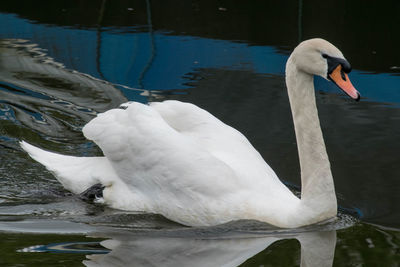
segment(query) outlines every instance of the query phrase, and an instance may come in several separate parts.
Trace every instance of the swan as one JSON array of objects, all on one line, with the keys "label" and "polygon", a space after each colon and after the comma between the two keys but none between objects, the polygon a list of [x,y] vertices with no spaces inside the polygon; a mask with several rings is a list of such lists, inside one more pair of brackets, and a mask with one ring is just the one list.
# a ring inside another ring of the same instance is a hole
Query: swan
[{"label": "swan", "polygon": [[331,170],[318,117],[313,81],[314,74],[333,82],[353,99],[358,101],[361,96],[351,83],[347,74],[351,71],[351,66],[340,51],[334,45],[322,39],[310,39],[299,44],[290,55],[286,65],[286,82],[295,130],[300,162],[302,191],[300,199],[284,185],[259,153],[239,131],[225,124],[206,111],[192,104],[171,100],[146,104],[129,102],[98,115],[83,127],[83,134],[98,145],[104,153],[104,157],[79,157],[56,154],[36,147],[24,141],[20,142],[21,147],[35,160],[44,165],[66,189],[74,193],[91,192],[95,198],[116,209],[154,213],[160,214],[173,221],[190,226],[209,226],[242,219],[258,220],[283,228],[295,228],[331,219],[337,215],[337,203]]}]

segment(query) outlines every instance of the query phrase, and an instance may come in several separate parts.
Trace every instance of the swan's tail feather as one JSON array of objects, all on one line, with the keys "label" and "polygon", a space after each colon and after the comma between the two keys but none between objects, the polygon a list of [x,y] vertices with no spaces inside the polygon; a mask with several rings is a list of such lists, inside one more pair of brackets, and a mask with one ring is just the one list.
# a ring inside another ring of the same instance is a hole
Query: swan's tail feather
[{"label": "swan's tail feather", "polygon": [[47,151],[34,146],[24,141],[20,141],[20,145],[22,149],[26,151],[29,155],[32,158],[45,166],[48,170],[52,171],[56,171],[55,167],[57,167],[53,164],[56,164],[67,158],[69,156],[66,156]]},{"label": "swan's tail feather", "polygon": [[20,143],[21,148],[27,152],[30,157],[42,164],[51,172],[52,172],[60,183],[68,190],[77,194],[82,192],[96,183],[108,184],[110,180],[114,178],[115,174],[109,164],[108,160],[103,157],[82,157],[68,156],[50,152],[34,146],[22,140]]}]

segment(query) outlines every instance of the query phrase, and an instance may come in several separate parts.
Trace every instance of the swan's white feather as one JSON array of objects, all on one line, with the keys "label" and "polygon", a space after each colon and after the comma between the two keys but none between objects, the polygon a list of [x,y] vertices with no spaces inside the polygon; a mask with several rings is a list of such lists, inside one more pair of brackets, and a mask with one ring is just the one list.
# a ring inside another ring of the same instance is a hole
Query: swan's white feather
[{"label": "swan's white feather", "polygon": [[[271,183],[266,185],[275,186],[276,183],[281,184],[278,177],[244,135],[235,129],[227,125],[208,112],[192,104],[178,101],[151,102],[151,106],[155,109],[167,123],[171,127],[177,131],[183,136],[187,137],[199,144],[216,158],[226,163],[234,172],[238,176],[249,185],[260,186],[254,182]],[[259,177],[267,178],[260,181]]]},{"label": "swan's white feather", "polygon": [[77,194],[82,192],[91,186],[97,183],[101,183],[106,185],[111,183],[118,178],[118,177],[108,161],[105,157],[81,157],[67,156],[43,150],[24,141],[20,141],[20,146],[34,159],[44,165],[49,171],[53,173],[65,188],[70,191]]}]

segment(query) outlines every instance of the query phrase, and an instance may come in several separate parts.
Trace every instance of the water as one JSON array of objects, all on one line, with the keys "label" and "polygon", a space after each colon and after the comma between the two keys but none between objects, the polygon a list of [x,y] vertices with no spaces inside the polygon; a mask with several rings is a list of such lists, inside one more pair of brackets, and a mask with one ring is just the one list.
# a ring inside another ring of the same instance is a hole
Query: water
[{"label": "water", "polygon": [[[338,2],[321,4],[317,1],[246,3],[242,1],[216,2],[143,1],[132,3],[126,1],[70,2],[65,5],[51,1],[14,1],[1,4],[0,11],[0,230],[1,266],[82,266],[83,262],[89,266],[165,265],[174,266],[297,266],[399,266],[400,226],[399,137],[400,101],[400,38],[398,32],[400,6],[398,2],[367,4]],[[299,41],[317,36],[325,38],[339,47],[354,67],[350,78],[363,97],[360,103],[352,102],[331,84],[321,79],[316,79],[317,100],[321,123],[332,167],[341,213],[337,220],[320,225],[294,230],[282,230],[254,222],[236,222],[212,228],[187,228],[169,221],[159,215],[121,212],[101,206],[84,203],[65,190],[44,167],[30,159],[18,146],[17,142],[22,139],[46,149],[72,155],[83,156],[101,155],[101,151],[82,136],[81,127],[97,114],[129,100],[140,101],[174,99],[192,102],[208,110],[246,135],[280,177],[295,191],[300,186],[299,169],[295,139],[284,81],[284,66],[290,52]]]}]

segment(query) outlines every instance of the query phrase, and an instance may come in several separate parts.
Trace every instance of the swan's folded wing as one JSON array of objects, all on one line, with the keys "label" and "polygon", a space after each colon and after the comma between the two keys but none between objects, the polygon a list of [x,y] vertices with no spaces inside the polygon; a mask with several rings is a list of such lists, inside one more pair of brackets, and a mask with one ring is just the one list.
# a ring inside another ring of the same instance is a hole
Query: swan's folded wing
[{"label": "swan's folded wing", "polygon": [[277,184],[281,185],[279,179],[274,172],[264,160],[257,150],[255,149],[244,135],[237,130],[227,125],[205,110],[198,107],[193,104],[170,100],[168,101],[151,103],[151,107],[155,109],[170,126],[183,135],[196,140],[202,147],[208,151],[214,156],[233,168],[236,174],[254,185],[259,186],[263,184],[268,188],[276,188]]},{"label": "swan's folded wing", "polygon": [[236,175],[229,166],[209,153],[197,141],[182,134],[169,126],[164,120],[152,107],[138,103],[130,103],[126,109],[116,109],[100,114],[83,128],[84,135],[98,144],[114,168],[118,175],[128,185],[143,193],[157,203],[167,200],[180,202],[178,203],[169,203],[178,207],[184,205],[186,200],[217,199],[237,190],[239,181]]}]

